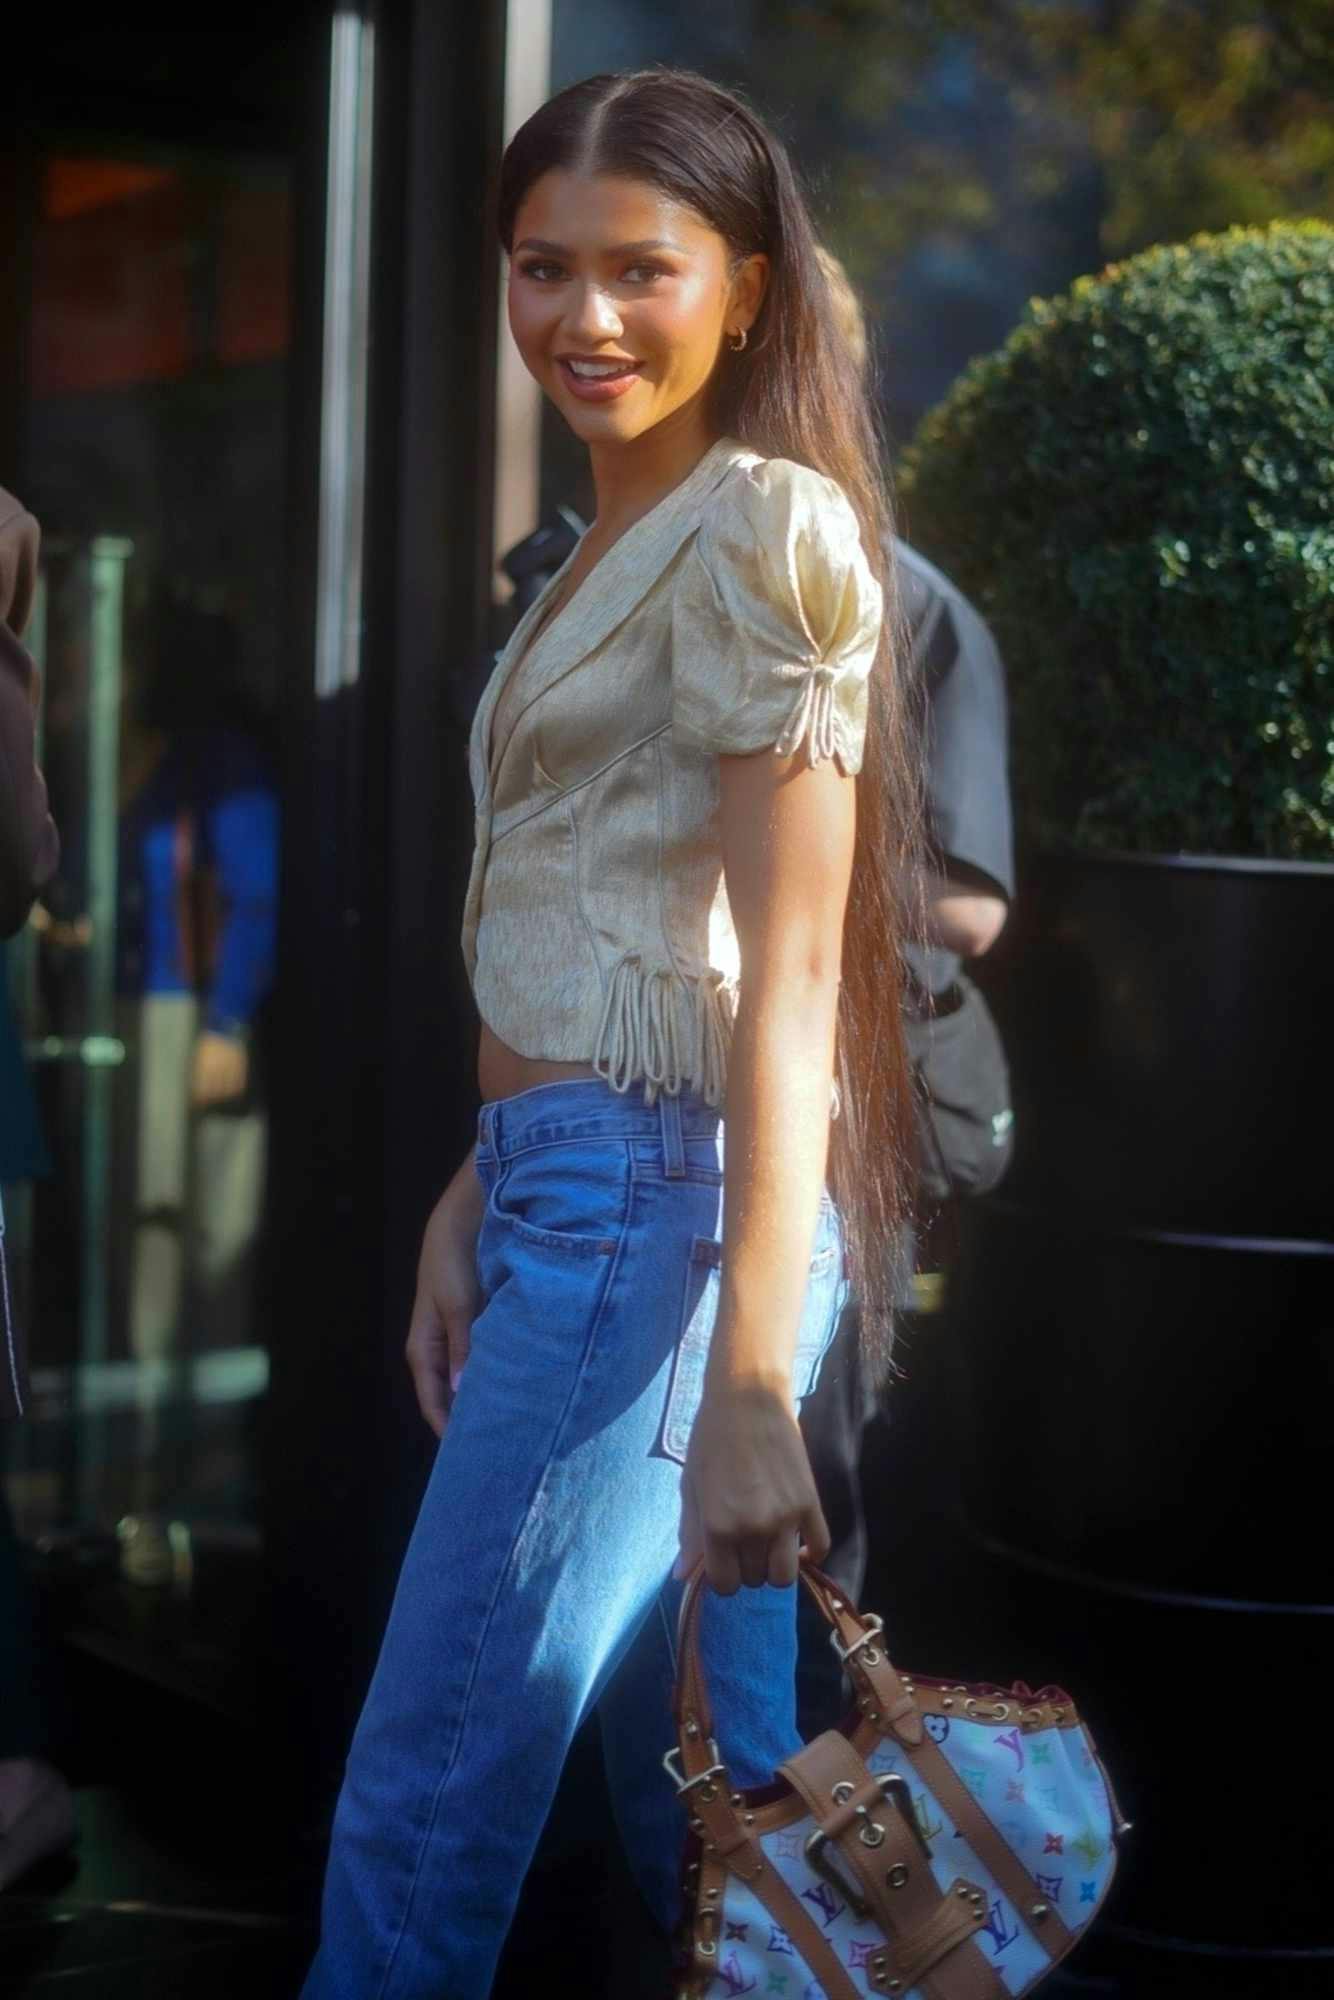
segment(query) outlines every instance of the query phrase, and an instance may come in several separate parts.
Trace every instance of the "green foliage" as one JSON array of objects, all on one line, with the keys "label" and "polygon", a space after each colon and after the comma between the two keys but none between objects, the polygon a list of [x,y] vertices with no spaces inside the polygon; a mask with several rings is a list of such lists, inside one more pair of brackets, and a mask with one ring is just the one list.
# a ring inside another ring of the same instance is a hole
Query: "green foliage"
[{"label": "green foliage", "polygon": [[[1017,225],[1035,249],[1069,191],[1097,182],[1095,226],[1102,255],[1115,256],[1196,232],[1304,215],[1334,218],[1334,15],[1325,0],[945,0],[755,0],[756,44],[744,78],[761,103],[781,114],[796,101],[814,121],[802,134],[825,163],[821,214],[831,242],[862,286],[875,282],[886,259],[904,256],[925,239],[984,244]],[[989,79],[993,96],[983,108],[969,91],[953,113],[921,118],[949,71]]]},{"label": "green foliage", "polygon": [[1102,250],[1112,256],[1202,230],[1331,212],[1334,207],[1334,124],[1327,109],[1334,80],[1334,21],[1325,0],[1094,0],[940,0],[941,18],[972,37],[989,70],[1004,83],[1019,114],[1035,92],[1067,114],[1042,128],[1023,123],[1031,163],[1059,176],[1075,134],[1092,149],[1102,171],[1106,200],[1101,226]]},{"label": "green foliage", "polygon": [[1011,682],[1016,802],[1029,834],[1048,844],[1334,859],[1334,228],[1314,222],[1235,230],[1145,252],[1031,308],[1000,351],[971,365],[921,427],[900,473],[909,533],[973,598],[998,634]]}]

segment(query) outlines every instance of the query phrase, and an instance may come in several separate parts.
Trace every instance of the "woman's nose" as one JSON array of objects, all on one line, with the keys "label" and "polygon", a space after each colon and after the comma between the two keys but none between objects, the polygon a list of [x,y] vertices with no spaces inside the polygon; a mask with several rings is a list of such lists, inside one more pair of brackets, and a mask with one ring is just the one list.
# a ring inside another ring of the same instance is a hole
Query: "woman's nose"
[{"label": "woman's nose", "polygon": [[579,288],[572,302],[568,323],[570,333],[574,336],[590,340],[618,339],[622,332],[622,321],[614,301],[601,286],[591,283]]}]

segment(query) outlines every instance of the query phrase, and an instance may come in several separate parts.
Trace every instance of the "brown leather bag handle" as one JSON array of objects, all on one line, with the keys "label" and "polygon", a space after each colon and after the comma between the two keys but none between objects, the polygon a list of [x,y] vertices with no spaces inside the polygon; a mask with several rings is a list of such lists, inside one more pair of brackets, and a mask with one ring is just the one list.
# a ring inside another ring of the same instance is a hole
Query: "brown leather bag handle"
[{"label": "brown leather bag handle", "polygon": [[[856,1685],[863,1714],[878,1723],[883,1720],[906,1745],[914,1746],[923,1740],[924,1728],[916,1704],[889,1660],[881,1641],[882,1623],[876,1616],[860,1613],[834,1581],[803,1556],[799,1569],[800,1578],[832,1630],[840,1657]],[[723,1769],[714,1740],[712,1708],[699,1650],[699,1620],[707,1579],[702,1558],[687,1581],[680,1608],[674,1710],[677,1725],[681,1774],[678,1782],[685,1788],[706,1783]]]}]

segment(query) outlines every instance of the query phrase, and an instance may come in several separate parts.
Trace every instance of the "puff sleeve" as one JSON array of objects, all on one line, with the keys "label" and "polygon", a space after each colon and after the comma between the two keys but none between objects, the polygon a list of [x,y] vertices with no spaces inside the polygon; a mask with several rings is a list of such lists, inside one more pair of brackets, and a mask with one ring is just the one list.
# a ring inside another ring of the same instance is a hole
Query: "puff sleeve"
[{"label": "puff sleeve", "polygon": [[861,769],[870,676],[882,622],[882,595],[862,549],[856,516],[841,489],[831,480],[794,462],[773,460],[753,464],[725,482],[711,500],[676,581],[672,609],[672,727],[674,740],[706,752],[744,754],[770,747],[783,756],[805,747],[811,764],[833,755],[846,775]]}]

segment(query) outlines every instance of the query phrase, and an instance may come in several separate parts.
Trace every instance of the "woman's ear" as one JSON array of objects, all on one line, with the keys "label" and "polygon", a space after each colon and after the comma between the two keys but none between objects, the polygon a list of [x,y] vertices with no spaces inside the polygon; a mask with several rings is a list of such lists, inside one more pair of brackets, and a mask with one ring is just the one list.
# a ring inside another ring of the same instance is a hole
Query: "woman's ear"
[{"label": "woman's ear", "polygon": [[754,253],[741,261],[733,272],[730,290],[726,326],[729,333],[741,330],[749,332],[759,315],[768,285],[770,260],[764,253]]}]

